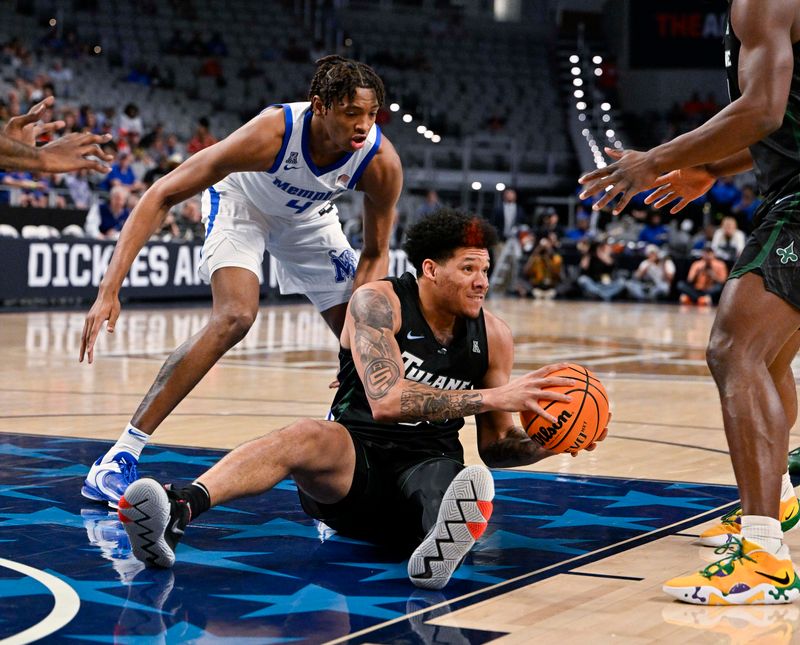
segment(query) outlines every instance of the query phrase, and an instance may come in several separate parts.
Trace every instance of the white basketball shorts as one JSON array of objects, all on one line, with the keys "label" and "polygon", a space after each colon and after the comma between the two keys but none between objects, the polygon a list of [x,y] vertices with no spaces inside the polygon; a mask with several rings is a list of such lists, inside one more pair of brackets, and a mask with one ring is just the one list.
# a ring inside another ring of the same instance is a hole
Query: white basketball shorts
[{"label": "white basketball shorts", "polygon": [[342,229],[335,206],[323,214],[313,213],[301,220],[290,220],[267,215],[254,208],[252,204],[236,195],[225,193],[213,193],[207,190],[202,195],[202,211],[206,234],[199,273],[202,280],[208,282],[215,271],[224,267],[238,267],[250,270],[263,282],[262,264],[265,248],[276,261],[276,277],[281,294],[305,294],[320,312],[347,301],[351,294],[357,259]]}]

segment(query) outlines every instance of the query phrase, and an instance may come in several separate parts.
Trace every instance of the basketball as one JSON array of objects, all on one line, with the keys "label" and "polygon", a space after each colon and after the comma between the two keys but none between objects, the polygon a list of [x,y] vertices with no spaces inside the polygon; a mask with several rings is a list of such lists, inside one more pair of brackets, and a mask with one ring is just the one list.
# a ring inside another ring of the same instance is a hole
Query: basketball
[{"label": "basketball", "polygon": [[599,379],[590,371],[584,367],[576,364],[571,364],[566,368],[550,373],[548,377],[561,377],[573,379],[577,382],[572,386],[558,386],[550,389],[566,394],[573,399],[569,402],[540,400],[541,407],[556,418],[556,422],[552,423],[534,412],[522,411],[520,416],[523,427],[532,440],[548,450],[559,453],[567,452],[574,453],[592,444],[606,426],[609,418],[609,405],[606,391]]}]

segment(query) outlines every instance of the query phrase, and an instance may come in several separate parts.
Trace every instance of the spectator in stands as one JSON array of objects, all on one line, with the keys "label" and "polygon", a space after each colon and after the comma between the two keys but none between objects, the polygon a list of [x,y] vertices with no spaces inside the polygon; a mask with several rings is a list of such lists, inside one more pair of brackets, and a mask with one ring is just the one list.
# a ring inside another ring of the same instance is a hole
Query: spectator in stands
[{"label": "spectator in stands", "polygon": [[87,218],[85,227],[87,234],[93,237],[116,239],[131,212],[127,207],[128,191],[124,186],[116,186],[111,190],[108,202],[103,202],[90,208]]},{"label": "spectator in stands", "polygon": [[142,187],[138,181],[131,166],[132,159],[129,151],[124,150],[119,153],[117,161],[113,166],[106,178],[103,188],[110,191],[113,187],[121,185],[126,187],[130,190],[140,190]]},{"label": "spectator in stands", "polygon": [[143,179],[143,183],[147,189],[148,188],[153,185],[156,181],[170,172],[180,164],[182,160],[179,156],[167,157],[162,156],[156,165],[145,173]]},{"label": "spectator in stands", "polygon": [[406,222],[406,228],[414,224],[418,221],[438,210],[442,207],[437,191],[430,189],[426,193],[425,200],[417,209],[414,214],[412,221]]},{"label": "spectator in stands", "polygon": [[638,241],[645,244],[653,244],[661,246],[667,243],[669,239],[669,227],[662,223],[661,216],[657,211],[653,211],[648,214],[644,227],[641,230],[638,237]]},{"label": "spectator in stands", "polygon": [[176,134],[172,133],[167,135],[163,154],[169,157],[178,157],[181,161],[187,157],[187,151],[186,147],[178,138]]},{"label": "spectator in stands", "polygon": [[570,240],[571,242],[578,243],[588,238],[590,234],[590,229],[591,215],[586,210],[581,207],[576,214],[575,227],[572,227],[565,230],[562,239]]},{"label": "spectator in stands", "polygon": [[560,219],[557,211],[552,207],[547,207],[541,215],[538,226],[535,232],[537,239],[548,238],[554,247],[558,247],[563,236],[563,229],[560,223]]},{"label": "spectator in stands", "polygon": [[73,76],[72,71],[69,67],[65,67],[61,59],[55,59],[51,68],[47,73],[54,86],[58,95],[68,98],[71,94],[72,90],[72,84]]},{"label": "spectator in stands", "polygon": [[198,199],[188,199],[179,206],[176,216],[176,221],[178,228],[178,236],[181,240],[190,241],[202,241],[205,236],[205,227],[202,221],[201,205]]},{"label": "spectator in stands", "polygon": [[524,213],[517,202],[517,194],[515,190],[511,189],[507,189],[503,192],[501,204],[494,209],[491,220],[490,220],[497,230],[499,235],[499,239],[503,242],[511,236],[514,228],[525,223],[525,217]]},{"label": "spectator in stands", "polygon": [[210,133],[210,123],[208,118],[204,116],[198,119],[197,126],[194,135],[190,140],[187,146],[187,153],[191,155],[216,143],[217,139]]},{"label": "spectator in stands", "polygon": [[140,115],[140,111],[137,105],[133,103],[128,103],[125,107],[119,118],[118,128],[120,136],[125,136],[130,133],[135,132],[141,137],[144,131],[143,123]]},{"label": "spectator in stands", "polygon": [[727,263],[732,264],[739,256],[743,250],[745,245],[746,239],[744,232],[739,229],[736,220],[733,216],[727,216],[722,219],[720,227],[716,230],[712,239],[711,245],[716,256]]},{"label": "spectator in stands", "polygon": [[650,244],[645,248],[645,257],[640,264],[631,279],[626,282],[628,293],[633,299],[641,301],[649,300],[653,301],[669,296],[676,269],[674,263],[658,245]]},{"label": "spectator in stands", "polygon": [[757,197],[755,193],[755,187],[751,184],[746,184],[742,189],[740,198],[732,207],[731,212],[736,217],[739,227],[747,232],[751,231],[753,227],[753,220],[755,213],[762,202]]},{"label": "spectator in stands", "polygon": [[209,57],[204,60],[199,69],[199,75],[201,76],[215,79],[216,85],[221,88],[226,86],[227,82],[225,78],[223,68],[219,60],[215,57]]},{"label": "spectator in stands", "polygon": [[562,281],[563,275],[563,259],[552,243],[549,237],[542,237],[538,242],[523,267],[523,274],[527,280],[534,299],[550,299],[555,298],[558,288]]},{"label": "spectator in stands", "polygon": [[85,210],[91,206],[92,200],[92,190],[89,184],[88,177],[88,170],[81,169],[76,172],[64,175],[64,182],[69,191],[70,198],[73,206],[78,209]]},{"label": "spectator in stands", "polygon": [[733,205],[739,201],[741,197],[741,193],[735,184],[732,177],[723,177],[716,181],[707,194],[707,198],[711,205],[714,212],[722,213],[726,215],[732,212]]},{"label": "spectator in stands", "polygon": [[615,277],[616,269],[616,259],[613,254],[610,244],[604,239],[591,241],[579,262],[581,274],[578,278],[578,284],[585,296],[600,299],[609,302],[625,290],[625,281]]},{"label": "spectator in stands", "polygon": [[715,257],[713,247],[709,244],[704,247],[701,258],[692,263],[686,281],[680,281],[677,286],[680,293],[679,299],[681,304],[689,304],[696,303],[702,306],[708,306],[717,301],[728,275],[728,269],[725,262]]},{"label": "spectator in stands", "polygon": [[710,223],[705,225],[699,233],[693,238],[691,255],[694,257],[699,257],[706,246],[710,247],[717,228],[713,223]]},{"label": "spectator in stands", "polygon": [[47,206],[46,196],[42,204],[42,192],[44,188],[42,184],[36,179],[33,173],[22,171],[7,172],[3,177],[2,181],[3,185],[12,190],[10,204],[21,207],[43,207]]}]

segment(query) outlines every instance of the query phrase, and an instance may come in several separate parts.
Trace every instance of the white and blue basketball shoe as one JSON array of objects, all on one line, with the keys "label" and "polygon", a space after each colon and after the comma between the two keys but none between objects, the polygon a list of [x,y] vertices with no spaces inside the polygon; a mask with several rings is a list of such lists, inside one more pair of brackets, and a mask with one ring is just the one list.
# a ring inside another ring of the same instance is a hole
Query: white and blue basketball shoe
[{"label": "white and blue basketball shoe", "polygon": [[139,461],[128,452],[120,452],[115,454],[111,460],[103,462],[104,456],[99,458],[92,466],[83,484],[81,493],[84,497],[94,501],[106,501],[111,508],[117,509],[119,500],[129,485],[139,478],[137,468]]}]

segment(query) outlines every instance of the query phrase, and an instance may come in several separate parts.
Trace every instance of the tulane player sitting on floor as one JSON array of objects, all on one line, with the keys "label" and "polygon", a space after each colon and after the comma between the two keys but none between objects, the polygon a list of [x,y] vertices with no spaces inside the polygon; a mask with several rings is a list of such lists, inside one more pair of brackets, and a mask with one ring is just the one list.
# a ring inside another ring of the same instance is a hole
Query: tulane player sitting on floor
[{"label": "tulane player sitting on floor", "polygon": [[[272,106],[220,142],[202,150],[155,183],[140,200],[123,229],[96,300],[86,318],[80,350],[80,361],[87,354],[91,364],[94,343],[105,320],[111,333],[120,312],[119,289],[135,258],[172,206],[202,191],[203,220],[207,229],[199,275],[211,283],[213,302],[209,324],[171,354],[116,444],[93,464],[82,487],[83,496],[115,506],[126,486],[137,478],[138,459],[150,435],[224,354],[247,334],[258,312],[260,279],[265,248],[277,261],[277,278],[282,293],[303,293],[311,300],[338,339],[344,322],[346,305],[353,288],[387,275],[389,241],[402,182],[402,169],[397,153],[374,122],[385,95],[382,81],[369,66],[334,55],[319,60],[306,102]],[[332,200],[347,190],[364,191],[363,244],[357,266],[355,255],[344,234]]]},{"label": "tulane player sitting on floor", "polygon": [[332,406],[332,421],[305,418],[235,449],[192,484],[179,490],[144,477],[128,487],[118,507],[136,557],[151,566],[171,567],[175,560],[175,548],[188,522],[215,505],[269,490],[286,477],[295,479],[304,511],[347,536],[383,543],[402,544],[413,550],[407,569],[416,586],[442,589],[483,530],[491,516],[494,491],[491,473],[482,465],[465,466],[459,432],[467,415],[476,415],[478,452],[488,466],[507,467],[531,464],[552,454],[530,439],[510,413],[528,409],[555,421],[540,405],[540,401],[570,399],[546,387],[572,384],[573,380],[548,376],[562,364],[548,366],[510,381],[513,358],[513,339],[508,325],[482,308],[488,288],[489,250],[496,242],[496,232],[484,219],[442,209],[410,227],[404,249],[418,273],[364,284],[352,296],[341,338],[339,388]]}]

